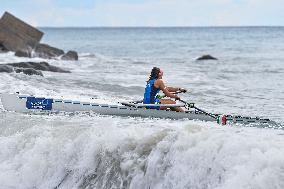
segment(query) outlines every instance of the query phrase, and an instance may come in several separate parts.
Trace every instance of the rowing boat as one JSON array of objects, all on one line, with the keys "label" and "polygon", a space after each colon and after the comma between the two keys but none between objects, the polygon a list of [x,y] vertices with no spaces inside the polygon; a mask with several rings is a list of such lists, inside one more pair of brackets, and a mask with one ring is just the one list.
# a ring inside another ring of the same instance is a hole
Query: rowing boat
[{"label": "rowing boat", "polygon": [[[62,111],[67,112],[90,111],[100,114],[105,115],[127,116],[134,117],[153,117],[158,118],[181,119],[197,120],[208,121],[215,121],[222,115],[218,114],[210,114],[203,111],[199,109],[195,109],[189,110],[185,112],[179,112],[171,111],[170,108],[174,107],[178,107],[185,106],[185,104],[159,105],[153,105],[156,106],[164,106],[168,108],[167,110],[146,109],[149,106],[154,106],[149,104],[133,103],[131,102],[121,103],[121,105],[116,105],[102,104],[69,100],[57,99],[41,97],[37,97],[29,95],[13,94],[1,94],[1,101],[4,109],[8,111],[23,112],[43,111],[60,112]],[[274,122],[268,119],[263,119],[256,117],[255,118],[249,117],[227,115],[223,115],[225,119],[225,122],[248,124],[252,123],[269,124]]]}]

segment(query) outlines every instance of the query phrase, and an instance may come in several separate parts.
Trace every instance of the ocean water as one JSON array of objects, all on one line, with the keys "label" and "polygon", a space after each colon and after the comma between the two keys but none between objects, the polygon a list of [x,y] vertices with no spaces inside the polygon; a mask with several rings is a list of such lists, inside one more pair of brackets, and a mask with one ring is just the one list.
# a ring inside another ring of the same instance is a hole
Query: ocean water
[{"label": "ocean water", "polygon": [[[164,81],[167,85],[187,88],[189,92],[180,97],[209,112],[268,118],[279,124],[269,127],[260,125],[256,127],[241,125],[220,126],[216,123],[199,121],[120,117],[99,115],[89,112],[82,113],[36,114],[24,114],[5,111],[0,103],[0,188],[43,188],[163,188],[226,189],[230,188],[267,189],[284,188],[284,52],[284,27],[206,27],[204,28],[39,28],[46,33],[41,41],[66,50],[76,50],[79,54],[79,61],[43,60],[69,70],[73,73],[60,73],[44,72],[44,77],[12,73],[0,73],[0,93],[12,93],[16,92],[41,96],[95,102],[116,104],[120,101],[140,100],[152,67],[159,66],[164,72]],[[16,57],[12,53],[0,54],[0,64],[24,61],[44,61],[38,58],[29,59]],[[216,61],[195,61],[196,57],[209,53],[219,59]]]}]

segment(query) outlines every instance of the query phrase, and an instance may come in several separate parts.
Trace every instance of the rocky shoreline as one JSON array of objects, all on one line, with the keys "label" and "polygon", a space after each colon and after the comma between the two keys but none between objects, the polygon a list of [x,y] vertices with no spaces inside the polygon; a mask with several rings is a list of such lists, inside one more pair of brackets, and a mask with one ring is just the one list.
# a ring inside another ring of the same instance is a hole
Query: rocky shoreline
[{"label": "rocky shoreline", "polygon": [[50,59],[73,60],[78,60],[78,53],[72,50],[65,53],[64,50],[51,46],[47,44],[40,43],[41,38],[43,37],[44,33],[36,28],[26,23],[18,18],[7,12],[5,12],[0,20],[0,52],[6,52],[10,51],[15,52],[15,56],[23,57],[27,57],[31,58],[38,57],[46,59]]},{"label": "rocky shoreline", "polygon": [[23,73],[27,75],[36,75],[43,76],[43,75],[42,71],[46,71],[64,73],[72,73],[68,70],[67,70],[54,66],[51,65],[46,62],[17,62],[19,63],[14,63],[0,64],[0,72],[11,73]]}]

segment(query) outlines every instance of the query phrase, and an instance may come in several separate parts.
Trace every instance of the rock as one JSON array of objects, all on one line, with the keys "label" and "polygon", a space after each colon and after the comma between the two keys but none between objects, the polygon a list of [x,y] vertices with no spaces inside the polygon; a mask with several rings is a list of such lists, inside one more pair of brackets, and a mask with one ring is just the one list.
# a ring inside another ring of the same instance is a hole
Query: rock
[{"label": "rock", "polygon": [[[27,57],[31,58],[34,57],[38,57],[46,59],[51,59],[60,58],[58,57],[64,54],[64,51],[60,49],[50,46],[46,44],[38,44],[34,50],[33,52],[25,50],[20,50],[16,51],[15,56],[22,57]],[[70,60],[75,60],[70,57],[74,54],[72,54],[67,57]],[[73,51],[74,52],[76,53],[77,52]]]},{"label": "rock", "polygon": [[39,43],[44,33],[22,21],[6,11],[2,17],[1,16],[0,23],[0,52],[7,50],[10,51],[16,52],[15,55],[21,57],[38,57],[47,59],[58,58],[63,54],[63,60],[78,60],[78,54],[74,51],[70,51],[64,55],[64,51],[60,49],[50,46],[46,44],[41,44]]},{"label": "rock", "polygon": [[7,65],[18,68],[31,68],[35,70],[46,71],[56,72],[65,73],[71,73],[70,71],[66,70],[63,69],[55,66],[50,65],[46,62],[38,62],[40,63],[34,62],[21,62],[17,63],[9,63],[5,65]]},{"label": "rock", "polygon": [[50,65],[46,62],[38,62],[40,63],[34,62],[20,62],[18,63],[14,63],[0,64],[0,72],[5,72],[10,73],[15,71],[17,73],[23,73],[29,75],[38,75],[43,76],[43,73],[40,71],[47,71],[65,73],[71,73],[71,72],[60,68],[55,66]]},{"label": "rock", "polygon": [[0,53],[5,53],[9,51],[0,41]]},{"label": "rock", "polygon": [[42,72],[34,69],[32,68],[15,68],[15,72],[17,73],[21,73],[21,72],[27,75],[36,75],[43,76]]},{"label": "rock", "polygon": [[76,51],[69,51],[60,58],[63,60],[78,60],[78,55]]},{"label": "rock", "polygon": [[11,14],[7,12],[6,11],[0,20],[0,41],[9,51],[13,51],[15,52],[19,50],[26,50],[30,51],[32,49],[38,44],[41,39],[44,33],[35,28],[22,21]]},{"label": "rock", "polygon": [[13,67],[8,65],[1,65],[0,63],[0,72],[5,72],[10,73],[14,71]]},{"label": "rock", "polygon": [[17,52],[16,50],[15,56],[22,57],[27,57],[31,58],[31,52],[27,51],[18,50]]},{"label": "rock", "polygon": [[5,65],[0,65],[0,72],[2,72],[11,73],[15,71],[17,73],[21,73],[21,72],[28,75],[38,75],[43,76],[42,72],[31,68],[13,68],[12,66],[4,64]]},{"label": "rock", "polygon": [[34,56],[37,57],[49,59],[58,57],[64,54],[64,51],[60,49],[53,47],[50,46],[46,44],[38,44],[35,49],[34,52],[35,50]]},{"label": "rock", "polygon": [[195,60],[218,60],[218,59],[210,55],[204,55],[200,57]]}]

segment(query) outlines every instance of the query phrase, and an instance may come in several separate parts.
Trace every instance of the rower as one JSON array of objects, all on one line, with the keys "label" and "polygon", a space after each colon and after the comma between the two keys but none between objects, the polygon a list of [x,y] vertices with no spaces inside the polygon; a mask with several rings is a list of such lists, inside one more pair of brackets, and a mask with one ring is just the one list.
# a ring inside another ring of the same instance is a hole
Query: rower
[{"label": "rower", "polygon": [[[146,104],[175,104],[177,103],[173,100],[168,98],[163,99],[163,98],[160,99],[158,95],[160,90],[164,93],[166,98],[167,97],[174,98],[175,100],[179,100],[180,99],[177,95],[173,94],[179,91],[182,92],[186,92],[186,89],[173,87],[166,87],[162,79],[163,75],[163,71],[159,68],[157,67],[153,67],[148,81],[147,82],[145,89],[143,103]],[[152,109],[163,110],[167,109],[167,107],[152,106],[146,108]],[[183,108],[179,107],[173,107],[174,110],[178,112],[184,112]]]}]

